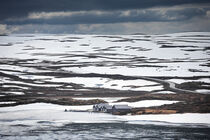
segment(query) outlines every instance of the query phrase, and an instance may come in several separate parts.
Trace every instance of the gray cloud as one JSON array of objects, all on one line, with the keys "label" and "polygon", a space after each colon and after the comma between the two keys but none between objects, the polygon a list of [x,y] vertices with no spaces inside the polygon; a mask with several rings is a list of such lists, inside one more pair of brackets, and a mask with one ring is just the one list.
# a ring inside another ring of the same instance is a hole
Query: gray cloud
[{"label": "gray cloud", "polygon": [[26,17],[25,18],[11,19],[5,20],[4,23],[13,25],[30,24],[50,24],[54,25],[59,24],[95,24],[112,23],[133,22],[168,22],[179,21],[188,20],[195,17],[203,17],[207,16],[208,8],[193,8],[171,9],[167,9],[163,10],[162,8],[156,9],[158,8],[154,9],[134,10],[102,11],[91,11],[61,12],[43,12],[31,13]]},{"label": "gray cloud", "polygon": [[1,32],[6,31],[20,33],[33,33],[37,32],[46,33],[128,33],[137,31],[138,32],[158,32],[156,33],[165,32],[188,31],[198,30],[196,31],[210,31],[210,30],[206,23],[209,23],[210,15],[210,0],[18,0],[2,0],[0,3],[0,16]]},{"label": "gray cloud", "polygon": [[19,30],[18,27],[14,26],[10,26],[9,28],[6,24],[0,24],[0,35],[9,34],[11,33]]},{"label": "gray cloud", "polygon": [[18,18],[27,16],[29,13],[36,12],[46,12],[67,11],[80,11],[99,10],[116,10],[141,9],[153,7],[168,6],[180,5],[185,4],[194,4],[209,3],[209,0],[1,0],[0,5],[0,20],[3,20],[9,18]]},{"label": "gray cloud", "polygon": [[173,22],[138,22],[132,23],[134,22],[125,23],[105,24],[84,24],[64,25],[58,25],[40,24],[36,24],[16,25],[19,29],[19,31],[14,32],[17,33],[56,33],[54,34],[61,33],[82,34],[125,34],[138,33],[159,34],[178,32],[197,31],[210,31],[210,20],[208,19],[201,19],[196,18],[189,20],[185,21]]}]

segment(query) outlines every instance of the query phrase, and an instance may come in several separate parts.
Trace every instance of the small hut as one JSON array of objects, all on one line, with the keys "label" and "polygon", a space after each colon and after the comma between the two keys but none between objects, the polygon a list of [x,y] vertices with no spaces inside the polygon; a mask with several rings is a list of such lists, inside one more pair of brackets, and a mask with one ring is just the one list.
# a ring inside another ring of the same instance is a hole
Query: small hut
[{"label": "small hut", "polygon": [[121,115],[126,114],[130,112],[132,108],[129,106],[125,104],[126,105],[112,105],[114,106],[107,104],[109,103],[101,103],[99,104],[95,104],[93,107],[93,112],[102,112],[116,114]]},{"label": "small hut", "polygon": [[112,113],[112,106],[110,105],[105,105],[104,107],[103,105],[102,111],[108,113]]},{"label": "small hut", "polygon": [[126,114],[131,111],[132,108],[130,106],[126,105],[113,105],[112,109],[112,113],[115,114]]},{"label": "small hut", "polygon": [[[104,112],[105,109],[109,107],[107,106],[110,106],[108,103],[101,103],[99,104],[95,104],[93,107],[93,111],[96,112]],[[112,107],[113,106],[111,106],[111,107]]]}]

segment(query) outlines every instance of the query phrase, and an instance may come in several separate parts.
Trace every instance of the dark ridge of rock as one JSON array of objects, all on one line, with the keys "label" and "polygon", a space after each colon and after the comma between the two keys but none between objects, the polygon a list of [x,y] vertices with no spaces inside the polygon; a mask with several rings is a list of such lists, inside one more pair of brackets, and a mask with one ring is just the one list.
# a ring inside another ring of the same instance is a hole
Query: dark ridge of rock
[{"label": "dark ridge of rock", "polygon": [[0,44],[0,46],[12,46],[14,44],[10,43],[6,43],[8,44]]},{"label": "dark ridge of rock", "polygon": [[149,114],[167,114],[184,113],[210,113],[210,103],[208,102],[190,102],[186,103],[184,102],[180,102],[178,103],[171,104],[167,105],[164,105],[156,107],[139,108],[136,108],[132,109],[131,113],[134,115]]},{"label": "dark ridge of rock", "polygon": [[210,95],[208,94],[169,94],[165,95],[157,94],[148,94],[136,97],[135,97],[119,100],[116,102],[124,102],[122,101],[128,102],[132,102],[144,100],[162,100],[181,101],[173,104],[169,104],[160,106],[151,107],[133,108],[130,113],[133,115],[150,114],[165,114],[184,113],[210,113]]},{"label": "dark ridge of rock", "polygon": [[199,94],[191,93],[193,94],[187,93],[189,94],[147,94],[141,95],[134,97],[118,100],[117,102],[134,102],[144,100],[169,100],[189,102],[205,102],[203,101],[208,102],[206,101],[210,102],[210,94]]},{"label": "dark ridge of rock", "polygon": [[17,98],[11,99],[9,100],[17,103],[9,104],[0,104],[0,107],[13,106],[26,104],[35,103],[49,103],[61,105],[89,105],[103,103],[107,103],[106,101],[98,99],[88,100],[77,100],[73,99],[70,97],[43,97],[31,98],[27,97],[29,98],[23,98],[19,99]]},{"label": "dark ridge of rock", "polygon": [[202,89],[210,89],[210,83],[202,82],[183,82],[185,83],[178,84],[177,87],[183,89],[191,90]]},{"label": "dark ridge of rock", "polygon": [[203,66],[210,67],[210,63],[205,63],[207,64],[201,64],[198,66]]},{"label": "dark ridge of rock", "polygon": [[198,48],[198,46],[182,46],[168,45],[163,45],[159,48]]},{"label": "dark ridge of rock", "polygon": [[198,69],[187,69],[191,72],[207,72],[209,71],[205,71]]},{"label": "dark ridge of rock", "polygon": [[176,110],[162,109],[141,109],[143,110],[140,109],[136,111],[134,111],[133,110],[132,115],[136,115],[151,114],[174,114],[178,112]]}]

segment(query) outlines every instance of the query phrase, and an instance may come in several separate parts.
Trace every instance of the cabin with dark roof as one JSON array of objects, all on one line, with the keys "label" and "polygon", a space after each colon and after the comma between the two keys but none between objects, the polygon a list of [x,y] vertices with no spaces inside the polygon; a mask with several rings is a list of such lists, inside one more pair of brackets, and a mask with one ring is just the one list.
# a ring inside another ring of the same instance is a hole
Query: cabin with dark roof
[{"label": "cabin with dark roof", "polygon": [[132,108],[129,106],[125,104],[126,105],[113,105],[112,110],[112,114],[126,114],[131,111]]},{"label": "cabin with dark roof", "polygon": [[130,112],[132,108],[130,106],[126,105],[112,105],[114,106],[107,104],[109,103],[100,103],[102,104],[97,104],[93,106],[93,112],[102,112],[116,114],[126,114]]},{"label": "cabin with dark roof", "polygon": [[110,105],[105,105],[106,106],[103,106],[102,110],[104,111],[102,112],[111,113],[112,113],[112,106]]},{"label": "cabin with dark roof", "polygon": [[112,106],[107,103],[99,103],[101,104],[97,104],[93,106],[93,111],[96,112],[104,112],[111,113],[112,107]]}]

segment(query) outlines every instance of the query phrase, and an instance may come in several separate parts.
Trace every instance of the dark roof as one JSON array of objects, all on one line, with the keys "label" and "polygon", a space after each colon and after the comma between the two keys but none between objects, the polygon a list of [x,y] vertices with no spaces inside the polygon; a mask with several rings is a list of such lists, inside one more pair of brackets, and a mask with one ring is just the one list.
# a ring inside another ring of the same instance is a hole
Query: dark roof
[{"label": "dark roof", "polygon": [[112,109],[112,106],[111,105],[107,105],[105,106],[103,107],[107,109]]},{"label": "dark roof", "polygon": [[131,109],[131,107],[127,105],[114,105],[113,108],[118,109]]},{"label": "dark roof", "polygon": [[102,103],[94,105],[94,107],[100,108],[113,109],[111,108],[120,109],[131,109],[131,107],[126,104],[118,105],[112,105],[114,106],[107,104],[109,103]]},{"label": "dark roof", "polygon": [[111,106],[107,103],[102,103],[94,105],[96,106],[100,108],[100,107]]}]

